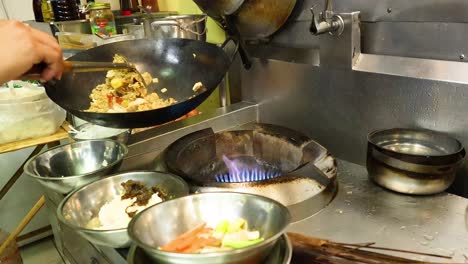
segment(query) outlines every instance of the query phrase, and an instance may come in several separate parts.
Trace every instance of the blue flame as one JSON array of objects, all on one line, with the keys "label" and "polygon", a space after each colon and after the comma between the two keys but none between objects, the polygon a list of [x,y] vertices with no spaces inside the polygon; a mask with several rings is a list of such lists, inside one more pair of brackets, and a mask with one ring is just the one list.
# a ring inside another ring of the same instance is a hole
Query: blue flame
[{"label": "blue flame", "polygon": [[221,174],[216,175],[215,178],[217,182],[229,183],[242,182],[249,182],[260,181],[275,178],[281,175],[281,171],[272,169],[266,169],[261,167],[243,168],[238,164],[234,161],[229,159],[223,155],[223,160],[228,168],[229,172]]}]

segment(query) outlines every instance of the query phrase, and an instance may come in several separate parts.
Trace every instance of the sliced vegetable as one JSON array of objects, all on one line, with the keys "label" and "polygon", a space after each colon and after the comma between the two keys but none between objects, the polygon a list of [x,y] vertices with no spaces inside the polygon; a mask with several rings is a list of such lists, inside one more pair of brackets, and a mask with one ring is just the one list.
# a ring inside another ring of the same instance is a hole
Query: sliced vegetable
[{"label": "sliced vegetable", "polygon": [[227,220],[223,220],[225,221],[221,221],[217,226],[215,230],[215,232],[226,233],[228,231],[230,224],[231,223]]},{"label": "sliced vegetable", "polygon": [[264,239],[262,238],[258,238],[260,239],[252,240],[237,241],[235,240],[223,240],[223,246],[228,247],[234,248],[236,249],[243,248],[254,245],[263,241]]},{"label": "sliced vegetable", "polygon": [[176,238],[160,248],[160,250],[181,253],[189,253],[187,254],[214,252],[225,251],[231,249],[243,248],[262,242],[264,238],[260,238],[260,234],[259,231],[247,231],[247,221],[240,218],[231,222],[226,220],[221,221],[216,225],[215,229],[209,228],[204,224],[200,225]]},{"label": "sliced vegetable", "polygon": [[118,78],[113,78],[115,79],[112,79],[110,83],[112,88],[117,89],[123,86],[123,84],[124,84],[122,79]]},{"label": "sliced vegetable", "polygon": [[234,233],[240,231],[244,229],[247,229],[247,224],[246,220],[242,219],[243,218],[239,218],[235,220],[229,225],[229,228],[227,232],[228,233]]},{"label": "sliced vegetable", "polygon": [[204,223],[185,233],[176,238],[167,244],[159,248],[162,250],[167,251],[180,252],[190,247],[190,244],[194,242],[197,237],[197,235],[203,231],[205,230],[206,224]]}]

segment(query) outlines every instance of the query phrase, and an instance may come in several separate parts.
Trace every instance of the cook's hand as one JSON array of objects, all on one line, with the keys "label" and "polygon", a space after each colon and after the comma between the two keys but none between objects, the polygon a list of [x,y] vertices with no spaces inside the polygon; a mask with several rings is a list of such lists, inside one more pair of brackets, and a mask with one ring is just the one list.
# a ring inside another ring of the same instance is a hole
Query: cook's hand
[{"label": "cook's hand", "polygon": [[0,43],[0,84],[12,80],[17,79],[29,70],[34,65],[43,62],[49,66],[41,73],[40,80],[49,80],[53,78],[60,78],[63,70],[63,65],[62,52],[61,48],[53,36],[32,28],[18,21],[10,20],[0,20],[0,36],[2,36]]}]

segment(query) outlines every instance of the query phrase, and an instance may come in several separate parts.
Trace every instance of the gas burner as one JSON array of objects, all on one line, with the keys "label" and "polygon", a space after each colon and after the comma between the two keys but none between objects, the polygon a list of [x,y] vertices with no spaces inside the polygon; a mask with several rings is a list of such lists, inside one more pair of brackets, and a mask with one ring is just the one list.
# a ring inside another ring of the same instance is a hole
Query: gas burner
[{"label": "gas burner", "polygon": [[275,178],[283,174],[280,169],[267,164],[263,164],[254,157],[248,156],[242,156],[229,159],[226,155],[222,155],[222,159],[224,163],[228,169],[227,173],[216,174],[215,176],[216,182],[234,183],[247,182],[261,181]]},{"label": "gas burner", "polygon": [[280,126],[265,124],[255,124],[253,129],[227,131],[216,133],[211,129],[205,129],[187,135],[172,143],[157,160],[156,169],[164,169],[182,177],[190,184],[192,192],[226,191],[245,192],[266,196],[282,203],[290,209],[294,222],[303,219],[317,212],[331,201],[336,191],[336,163],[334,158],[319,144],[302,134]]}]

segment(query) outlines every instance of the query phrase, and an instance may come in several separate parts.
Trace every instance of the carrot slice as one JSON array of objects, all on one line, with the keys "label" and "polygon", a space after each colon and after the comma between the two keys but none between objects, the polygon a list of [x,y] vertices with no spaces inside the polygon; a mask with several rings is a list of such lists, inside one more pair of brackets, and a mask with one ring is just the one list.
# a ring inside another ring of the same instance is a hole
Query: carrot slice
[{"label": "carrot slice", "polygon": [[202,249],[205,247],[210,246],[219,246],[221,243],[221,241],[215,238],[211,237],[207,238],[199,238],[193,241],[193,242],[190,247],[184,250],[183,253],[197,253]]},{"label": "carrot slice", "polygon": [[197,235],[204,231],[205,229],[206,223],[204,223],[187,232],[177,237],[173,240],[171,241],[167,244],[162,246],[160,250],[169,251],[173,251],[178,252],[178,251],[188,247],[197,237]]}]

